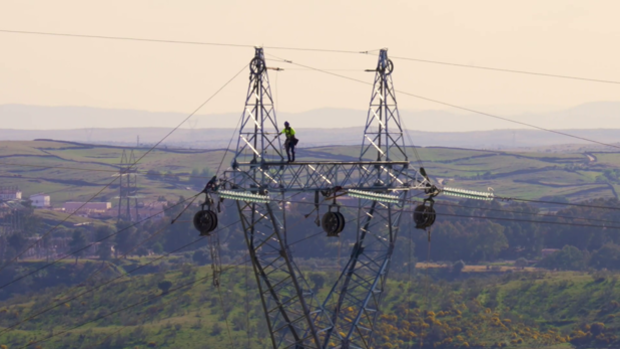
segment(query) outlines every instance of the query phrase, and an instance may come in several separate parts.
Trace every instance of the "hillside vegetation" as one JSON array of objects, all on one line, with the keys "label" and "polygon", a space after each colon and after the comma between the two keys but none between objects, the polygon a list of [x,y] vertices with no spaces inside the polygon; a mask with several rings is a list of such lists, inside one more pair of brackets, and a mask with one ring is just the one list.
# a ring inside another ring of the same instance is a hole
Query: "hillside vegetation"
[{"label": "hillside vegetation", "polygon": [[[616,217],[620,205],[614,189],[620,182],[616,153],[513,153],[441,148],[423,148],[418,150],[427,172],[447,186],[483,190],[493,186],[497,195],[565,202],[580,202],[586,206],[544,206],[523,202],[455,200],[440,196],[435,205],[439,217],[432,229],[432,252],[429,256],[427,234],[414,228],[409,210],[403,219],[390,268],[393,278],[389,280],[373,348],[430,348],[575,346],[580,348],[620,346],[616,333],[620,333],[618,274],[620,267],[620,225]],[[236,208],[229,200],[222,202],[218,230],[224,271],[221,293],[212,284],[208,238],[199,238],[192,226],[191,215],[199,208],[195,202],[174,224],[170,223],[219,167],[224,151],[156,149],[139,163],[140,196],[165,203],[163,219],[136,223],[96,220],[75,216],[65,221],[66,214],[29,208],[5,214],[4,220],[25,222],[21,231],[0,236],[0,265],[20,259],[0,272],[0,328],[0,348],[268,348],[270,344],[253,274],[247,265],[231,265],[247,254]],[[0,177],[6,185],[18,185],[26,195],[43,190],[51,195],[54,205],[67,200],[86,200],[116,177],[122,148],[49,141],[0,143]],[[311,196],[299,195],[286,206],[287,230],[291,251],[319,294],[324,297],[356,240],[358,215],[354,202],[339,198],[347,224],[339,239],[329,238],[313,222]],[[306,160],[355,160],[358,156],[358,147],[329,147],[300,149],[299,157]],[[63,241],[72,252],[47,268],[50,256],[25,257],[17,254],[39,238],[44,246]],[[113,200],[119,190],[114,183],[97,200]],[[439,266],[410,273],[418,260]],[[89,245],[99,246],[88,255],[79,251]],[[558,249],[543,258],[543,248]],[[136,149],[137,159],[146,150]]]},{"label": "hillside vegetation", "polygon": [[[266,348],[270,346],[262,310],[251,270],[246,266],[224,266],[225,272],[221,279],[221,295],[213,285],[210,266],[196,266],[180,256],[158,264],[158,269],[152,273],[120,278],[115,274],[99,277],[74,288],[57,287],[18,296],[0,303],[0,326],[6,328],[21,323],[10,331],[0,330],[0,344],[10,348],[19,348],[30,343],[32,348],[228,348],[234,347]],[[453,281],[433,281],[422,274],[402,275],[389,281],[382,312],[378,319],[374,348],[429,348],[508,347],[522,348],[558,346],[583,348],[596,347],[617,347],[620,343],[617,333],[620,329],[620,287],[617,274],[597,272],[593,274],[572,272],[537,272],[533,273],[509,273],[502,276],[460,279]],[[319,294],[324,295],[336,275],[330,272],[308,271]],[[30,316],[46,310],[52,306],[56,307],[30,320]],[[114,282],[90,291],[110,279],[117,278]]]}]

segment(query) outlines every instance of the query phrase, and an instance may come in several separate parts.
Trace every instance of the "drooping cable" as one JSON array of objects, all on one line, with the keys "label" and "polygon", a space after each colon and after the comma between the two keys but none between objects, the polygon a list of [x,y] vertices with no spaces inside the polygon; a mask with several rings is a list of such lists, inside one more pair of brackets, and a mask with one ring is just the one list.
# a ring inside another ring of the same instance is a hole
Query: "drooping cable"
[{"label": "drooping cable", "polygon": [[[32,31],[16,30],[0,29],[0,33],[34,35],[89,39],[93,39],[114,40],[153,43],[179,44],[188,45],[211,46],[245,48],[254,48],[256,45],[229,43],[210,42],[177,40],[167,39],[156,39],[129,37],[111,36],[82,34],[60,33],[52,32]],[[359,51],[335,49],[317,48],[292,47],[280,46],[264,46],[264,48],[274,50],[310,51],[315,52],[341,53],[350,54],[367,54],[375,50]]]},{"label": "drooping cable", "polygon": [[[559,202],[546,200],[526,199],[514,197],[495,196],[495,199],[506,202],[517,201],[564,206],[568,206],[588,208],[612,210],[620,210],[620,207],[587,204],[582,203]],[[117,173],[119,171],[81,168],[70,167],[48,166],[24,164],[0,163],[0,165],[6,164],[9,165],[30,167],[43,168],[49,168],[70,169],[86,171],[101,171]],[[524,214],[546,216],[546,214],[520,212],[508,210],[500,209],[484,208],[480,207],[480,209],[494,211],[509,212],[519,214]],[[585,221],[593,219],[582,217],[568,217],[553,215],[554,217],[574,219],[585,220]],[[190,178],[210,179],[212,177],[204,176],[187,176]],[[605,222],[620,223],[620,221],[604,220]],[[444,202],[445,205],[453,206],[455,205]],[[220,168],[224,159],[223,157],[218,168]],[[462,207],[469,207],[464,205],[460,204],[458,205]],[[594,220],[602,222],[599,218]]]},{"label": "drooping cable", "polygon": [[229,140],[226,150],[225,150],[221,160],[216,171],[215,175],[220,175],[220,170],[222,166],[226,156],[228,153],[233,140],[236,133],[242,121],[242,117],[240,117],[237,124],[233,130],[233,132]]},{"label": "drooping cable", "polygon": [[[246,63],[237,73],[218,89],[175,127],[143,154],[132,164],[131,164],[124,170],[127,172],[138,163],[171,135],[215,97],[226,87],[241,74],[242,71],[246,69],[247,65]],[[121,176],[119,176],[108,183],[73,212],[71,213],[41,236],[41,237],[29,245],[23,250],[0,267],[0,272],[18,259],[31,248],[33,247],[59,227],[86,205],[97,197],[105,190],[113,184]]]},{"label": "drooping cable", "polygon": [[[616,226],[603,225],[576,223],[558,222],[550,221],[534,220],[513,218],[499,217],[488,216],[470,215],[465,215],[446,213],[441,213],[437,215],[452,217],[469,218],[473,218],[489,220],[494,220],[509,221],[520,222],[533,223],[575,227],[575,226],[591,228],[612,229],[616,230],[620,230],[620,225]],[[299,201],[289,201],[291,202],[310,205],[315,205],[311,202]],[[345,205],[341,205],[341,207],[358,208],[357,206]],[[407,209],[402,212],[409,212],[413,214],[414,210],[407,210]],[[271,201],[277,201],[276,199]]]},{"label": "drooping cable", "polygon": [[464,68],[475,69],[499,72],[522,74],[545,77],[575,80],[599,83],[614,84],[620,84],[620,81],[609,80],[565,75],[536,72],[521,70],[489,67],[483,66],[462,64],[442,61],[396,56],[390,55],[390,58],[400,60],[441,65]]},{"label": "drooping cable", "polygon": [[[617,149],[620,149],[620,146],[598,141],[591,139],[556,130],[549,129],[531,124],[481,111],[447,102],[396,89],[395,92],[412,97],[430,102],[473,113],[525,126],[543,131],[560,135],[571,138]],[[283,62],[307,68],[312,70],[344,79],[367,85],[372,85],[372,83],[362,80],[344,75],[328,71],[326,71],[303,64],[298,63],[276,56],[269,54],[269,56],[275,57]]]},{"label": "drooping cable", "polygon": [[191,197],[187,199],[174,204],[162,210],[144,218],[125,227],[115,232],[108,235],[97,240],[87,244],[77,249],[66,253],[54,260],[30,272],[20,276],[0,286],[0,290],[4,289],[10,285],[19,281],[27,277],[38,273],[43,270],[56,264],[61,261],[85,250],[98,243],[100,243],[108,239],[134,227],[141,223],[151,219],[191,199]]},{"label": "drooping cable", "polygon": [[[13,34],[36,35],[62,37],[129,41],[151,43],[156,43],[175,44],[224,47],[249,48],[255,47],[255,45],[231,43],[208,42],[165,39],[156,39],[114,36],[94,35],[63,33],[32,31],[18,30],[0,29],[0,33]],[[523,74],[542,77],[556,78],[590,82],[612,84],[620,84],[620,81],[556,74],[513,69],[471,65],[442,61],[410,57],[396,56],[389,56],[394,59],[456,67],[491,71],[509,73]],[[264,46],[264,48],[272,50],[282,50],[333,53],[348,54],[360,54],[367,55],[380,49],[358,51],[354,50],[331,49],[325,48],[313,48],[278,46]],[[345,69],[332,69],[335,70],[347,70]]]}]

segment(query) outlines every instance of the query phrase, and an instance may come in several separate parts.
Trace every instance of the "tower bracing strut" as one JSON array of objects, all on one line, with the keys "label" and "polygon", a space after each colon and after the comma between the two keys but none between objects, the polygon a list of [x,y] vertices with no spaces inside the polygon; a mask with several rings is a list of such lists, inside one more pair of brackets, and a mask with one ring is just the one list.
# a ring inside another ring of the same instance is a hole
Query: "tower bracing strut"
[{"label": "tower bracing strut", "polygon": [[[213,190],[213,194],[236,200],[249,253],[253,266],[272,342],[274,349],[289,348],[341,349],[360,348],[371,348],[374,325],[378,313],[403,212],[410,191],[418,191],[431,197],[440,193],[424,173],[420,173],[410,165],[404,145],[402,129],[391,78],[393,65],[387,57],[387,49],[380,52],[365,130],[361,153],[359,161],[338,161],[284,162],[281,142],[273,137],[279,133],[262,47],[257,49],[250,65],[250,81],[235,156],[230,170],[226,171],[219,187]],[[320,302],[296,264],[288,242],[286,219],[286,203],[301,193],[348,193],[359,198],[356,241],[344,269],[326,298]]]}]

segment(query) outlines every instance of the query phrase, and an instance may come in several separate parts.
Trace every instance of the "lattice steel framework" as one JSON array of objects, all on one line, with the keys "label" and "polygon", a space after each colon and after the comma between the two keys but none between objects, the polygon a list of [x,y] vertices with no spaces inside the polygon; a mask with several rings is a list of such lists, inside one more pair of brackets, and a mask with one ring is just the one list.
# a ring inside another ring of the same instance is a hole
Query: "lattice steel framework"
[{"label": "lattice steel framework", "polygon": [[[422,191],[427,194],[436,193],[436,188],[407,162],[396,102],[390,75],[393,69],[386,50],[381,50],[366,127],[360,162],[304,162],[284,163],[281,142],[270,141],[273,135],[279,133],[268,81],[267,72],[262,49],[257,48],[250,67],[250,83],[235,158],[223,181],[228,197],[235,192],[239,193],[238,206],[247,245],[256,277],[272,342],[274,348],[342,348],[371,348],[371,336],[384,288],[404,206],[410,190]],[[346,191],[354,189],[375,193],[391,194],[398,197],[398,203],[386,203],[373,199],[360,199],[356,242],[346,266],[325,300],[320,303],[295,263],[288,242],[285,203],[299,193]],[[243,199],[243,193],[259,194],[265,201]],[[365,155],[372,149],[378,150],[376,159],[364,160]]]},{"label": "lattice steel framework", "polygon": [[278,132],[278,128],[265,60],[262,48],[255,48],[255,56],[250,63],[250,81],[240,127],[240,130],[235,157],[235,161],[254,163],[264,161],[281,161],[284,159],[280,139],[273,139]]},{"label": "lattice steel framework", "polygon": [[394,67],[392,61],[387,58],[387,50],[383,49],[380,52],[374,81],[369,110],[368,111],[361,151],[360,160],[368,158],[372,158],[372,150],[376,150],[376,161],[408,161],[405,149],[403,133],[400,116],[397,106],[396,98],[391,75]]}]

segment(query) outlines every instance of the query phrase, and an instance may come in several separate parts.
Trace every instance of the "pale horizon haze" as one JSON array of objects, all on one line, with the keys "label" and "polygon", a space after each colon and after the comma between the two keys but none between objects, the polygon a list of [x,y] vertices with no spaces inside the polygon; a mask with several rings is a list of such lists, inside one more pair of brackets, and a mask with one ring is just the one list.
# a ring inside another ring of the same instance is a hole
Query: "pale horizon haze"
[{"label": "pale horizon haze", "polygon": [[[253,45],[361,51],[388,48],[389,55],[493,67],[620,81],[620,51],[617,47],[620,31],[617,16],[620,11],[620,1],[591,2],[558,0],[509,2],[489,1],[311,1],[157,1],[147,0],[94,2],[58,0],[54,1],[0,1],[0,30],[11,30]],[[172,44],[19,34],[0,32],[2,51],[0,70],[0,104],[20,104],[42,106],[74,106],[184,113],[191,112],[242,68],[253,56],[253,48]],[[394,84],[397,89],[453,104],[511,115],[531,111],[559,110],[590,102],[620,100],[620,85],[541,77],[453,67],[392,59],[395,63]],[[373,75],[362,71],[376,66],[376,50],[367,55],[267,49],[268,66],[284,68],[281,72],[270,71],[270,80],[279,111],[293,113],[322,108],[366,109],[371,87],[274,60],[274,56],[322,69],[338,69],[333,72],[372,83]],[[242,111],[249,74],[245,71],[198,113],[200,114],[235,113]],[[400,94],[397,99],[402,110],[457,110]],[[170,120],[171,127],[181,120]]]}]

